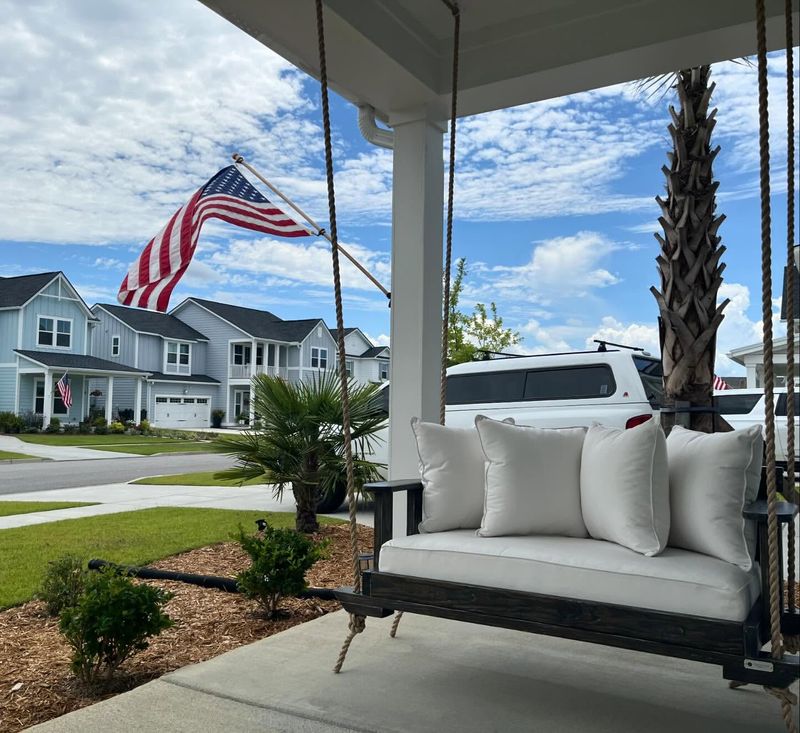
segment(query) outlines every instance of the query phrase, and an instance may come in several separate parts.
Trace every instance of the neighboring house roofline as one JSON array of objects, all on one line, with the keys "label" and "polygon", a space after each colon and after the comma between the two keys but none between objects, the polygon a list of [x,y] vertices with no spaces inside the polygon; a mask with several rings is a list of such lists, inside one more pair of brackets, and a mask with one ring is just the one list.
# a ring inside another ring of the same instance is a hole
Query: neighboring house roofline
[{"label": "neighboring house roofline", "polygon": [[190,296],[186,298],[168,313],[177,317],[176,312],[190,302],[201,308],[210,314],[219,319],[246,336],[247,336],[254,340],[256,337],[212,310],[204,305],[200,300]]},{"label": "neighboring house roofline", "polygon": [[46,288],[53,284],[54,281],[59,280],[67,287],[74,297],[73,299],[82,307],[89,320],[95,321],[96,319],[92,311],[66,276],[62,271],[50,271],[52,272],[34,273],[1,279],[5,281],[16,281],[28,278],[48,278],[40,283],[37,289],[28,296],[26,300],[15,304],[1,307],[0,310],[13,310],[25,308],[29,304]]},{"label": "neighboring house roofline", "polygon": [[[151,372],[145,370],[114,363],[95,356],[66,353],[13,349],[18,356],[17,365],[19,369],[19,357],[23,358],[46,369],[63,369],[67,372],[72,371],[80,373],[125,375],[123,376],[148,376]],[[81,366],[81,359],[86,364],[92,364],[95,366]]]},{"label": "neighboring house roofline", "polygon": [[[743,362],[738,360],[752,354],[754,355],[763,354],[764,349],[763,342],[758,342],[738,347],[727,352],[726,356],[734,361],[738,363],[743,364]],[[774,349],[778,349],[787,345],[787,337],[775,338],[773,345]]]},{"label": "neighboring house roofline", "polygon": [[[116,306],[107,304],[97,303],[92,307],[100,309],[120,323],[127,327],[135,333],[153,336],[160,338],[166,341],[175,341],[189,343],[209,342],[209,339],[195,329],[181,321],[182,327],[194,332],[198,336],[192,338],[182,337],[140,329],[125,320],[108,308],[113,308],[128,309],[128,306]],[[171,314],[163,314],[169,315],[179,321],[181,320]],[[129,309],[135,312],[143,309]]]}]

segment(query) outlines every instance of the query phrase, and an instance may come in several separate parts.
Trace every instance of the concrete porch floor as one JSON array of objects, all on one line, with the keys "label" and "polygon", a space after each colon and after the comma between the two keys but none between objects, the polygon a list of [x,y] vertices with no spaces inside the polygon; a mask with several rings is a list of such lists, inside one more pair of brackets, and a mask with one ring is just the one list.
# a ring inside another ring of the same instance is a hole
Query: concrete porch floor
[{"label": "concrete porch floor", "polygon": [[415,733],[504,733],[518,731],[550,733],[624,733],[765,733],[784,730],[778,702],[757,686],[731,691],[716,667],[564,640],[411,615],[404,617],[397,639],[387,638],[391,619],[367,621],[367,630],[354,641],[343,672],[338,676],[330,672],[346,630],[347,617],[340,611],[197,665],[186,667],[138,689],[30,729],[42,733],[98,733],[117,730],[192,732],[196,731],[341,733],[345,731]]}]

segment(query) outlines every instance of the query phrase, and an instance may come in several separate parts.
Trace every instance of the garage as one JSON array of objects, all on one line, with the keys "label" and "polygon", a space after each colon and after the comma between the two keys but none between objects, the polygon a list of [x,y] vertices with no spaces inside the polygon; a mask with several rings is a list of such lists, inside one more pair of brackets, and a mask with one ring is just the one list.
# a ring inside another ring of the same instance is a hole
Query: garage
[{"label": "garage", "polygon": [[155,399],[154,426],[165,428],[207,428],[210,424],[210,397],[190,397],[157,395]]}]

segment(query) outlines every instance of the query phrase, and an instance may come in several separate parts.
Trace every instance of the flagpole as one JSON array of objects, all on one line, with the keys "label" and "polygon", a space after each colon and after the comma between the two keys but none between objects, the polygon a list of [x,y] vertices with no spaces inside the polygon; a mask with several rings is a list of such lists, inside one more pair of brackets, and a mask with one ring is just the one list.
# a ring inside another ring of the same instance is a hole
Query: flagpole
[{"label": "flagpole", "polygon": [[[231,156],[235,163],[243,166],[255,176],[314,228],[316,236],[322,236],[331,242],[331,238],[323,228],[263,176],[238,153],[235,153]],[[366,277],[389,299],[391,298],[390,292],[350,253],[343,247],[339,244],[336,248]]]}]

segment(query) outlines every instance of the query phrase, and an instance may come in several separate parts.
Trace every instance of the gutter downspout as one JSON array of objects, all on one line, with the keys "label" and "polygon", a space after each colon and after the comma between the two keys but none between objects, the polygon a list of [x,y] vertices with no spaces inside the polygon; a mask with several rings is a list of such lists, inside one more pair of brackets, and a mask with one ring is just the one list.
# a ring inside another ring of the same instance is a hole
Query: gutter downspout
[{"label": "gutter downspout", "polygon": [[358,110],[358,126],[361,133],[365,140],[377,146],[388,149],[393,149],[394,145],[394,134],[392,130],[387,129],[380,127],[376,124],[374,108],[369,105],[359,105]]}]

